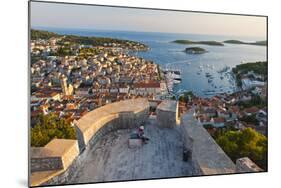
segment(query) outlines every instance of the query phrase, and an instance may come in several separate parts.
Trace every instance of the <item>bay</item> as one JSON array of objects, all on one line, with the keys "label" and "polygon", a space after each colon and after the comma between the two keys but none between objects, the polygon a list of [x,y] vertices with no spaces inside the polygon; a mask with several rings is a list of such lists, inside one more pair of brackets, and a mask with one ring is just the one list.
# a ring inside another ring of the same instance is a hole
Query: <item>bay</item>
[{"label": "bay", "polygon": [[[204,97],[209,97],[221,93],[231,93],[237,91],[236,83],[232,76],[230,71],[224,74],[218,72],[227,66],[231,68],[243,62],[267,61],[267,47],[265,46],[246,45],[238,44],[224,44],[224,46],[192,45],[187,45],[172,43],[171,41],[182,39],[197,41],[206,41],[212,40],[221,42],[225,40],[235,39],[250,42],[254,41],[265,40],[261,38],[240,36],[240,37],[229,36],[186,34],[151,32],[118,31],[82,29],[48,28],[36,28],[55,32],[61,34],[70,34],[84,36],[89,36],[106,37],[131,40],[138,41],[148,45],[151,50],[144,52],[140,52],[133,54],[149,60],[151,60],[160,65],[161,68],[177,69],[181,70],[182,82],[174,86],[174,91],[192,91],[197,95]],[[199,54],[188,54],[184,52],[184,48],[193,46],[199,46],[207,50],[209,53]],[[213,77],[211,83],[206,76],[207,72]]]}]

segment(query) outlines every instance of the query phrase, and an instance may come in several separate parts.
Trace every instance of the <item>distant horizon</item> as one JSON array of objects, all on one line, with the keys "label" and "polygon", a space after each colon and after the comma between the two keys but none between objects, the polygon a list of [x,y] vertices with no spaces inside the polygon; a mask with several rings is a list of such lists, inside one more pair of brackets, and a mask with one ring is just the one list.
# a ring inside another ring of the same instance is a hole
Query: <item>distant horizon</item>
[{"label": "distant horizon", "polygon": [[[246,38],[256,38],[253,40],[249,40],[248,42],[267,41],[267,37],[263,38],[258,36],[245,36],[231,35],[223,34],[225,35],[214,34],[210,34],[192,33],[184,33],[170,32],[152,31],[145,31],[129,30],[125,30],[109,29],[91,28],[78,28],[64,27],[46,26],[31,26],[30,29],[41,30],[52,32],[56,32],[54,31],[50,31],[54,29],[61,30],[74,30],[83,31],[81,30],[88,31],[102,31],[119,32],[123,32],[142,33],[153,33],[170,34],[187,35],[210,36],[217,37],[215,36],[222,37],[229,37],[229,40],[242,40],[244,39],[239,39],[239,37]],[[183,38],[179,38],[179,40],[181,39],[185,40]]]},{"label": "distant horizon", "polygon": [[62,28],[67,29],[84,29],[99,30],[116,31],[147,32],[156,33],[154,32],[163,33],[188,34],[219,36],[246,37],[259,38],[266,41],[267,35],[267,17],[251,15],[234,15],[230,14],[198,12],[175,10],[162,10],[145,8],[101,6],[97,5],[73,4],[39,2],[33,1],[31,4],[31,10],[30,19],[32,27]]}]

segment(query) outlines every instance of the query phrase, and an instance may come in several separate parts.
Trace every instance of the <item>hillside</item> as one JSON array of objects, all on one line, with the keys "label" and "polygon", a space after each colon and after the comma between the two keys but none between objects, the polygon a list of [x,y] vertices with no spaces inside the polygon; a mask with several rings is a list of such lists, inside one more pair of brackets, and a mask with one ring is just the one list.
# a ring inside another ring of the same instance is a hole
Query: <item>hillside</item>
[{"label": "hillside", "polygon": [[31,29],[31,40],[45,39],[46,40],[51,38],[52,37],[63,37],[61,43],[62,44],[68,43],[71,44],[81,44],[85,45],[102,46],[106,43],[109,46],[113,45],[113,43],[120,45],[123,47],[126,47],[130,49],[137,47],[138,50],[148,50],[148,46],[144,44],[134,41],[117,39],[113,38],[99,37],[90,36],[92,37],[86,36],[66,35],[62,35],[52,32],[40,30],[37,30]]}]

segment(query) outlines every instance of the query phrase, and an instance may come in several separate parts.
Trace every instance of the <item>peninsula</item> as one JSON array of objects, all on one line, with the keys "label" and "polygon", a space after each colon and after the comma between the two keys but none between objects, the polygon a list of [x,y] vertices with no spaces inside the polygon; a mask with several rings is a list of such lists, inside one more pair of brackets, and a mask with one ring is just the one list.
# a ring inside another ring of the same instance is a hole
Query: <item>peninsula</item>
[{"label": "peninsula", "polygon": [[[52,39],[56,38],[61,40],[58,43],[58,45],[67,48],[70,46],[75,45],[82,45],[88,47],[86,48],[93,47],[111,47],[120,48],[128,50],[139,51],[145,51],[149,49],[148,46],[142,43],[134,41],[129,40],[125,40],[113,38],[103,37],[88,36],[66,35],[61,35],[57,33],[41,30],[39,30],[31,29],[31,40],[49,40],[51,37]],[[72,51],[69,49],[65,50],[68,51]],[[66,55],[73,55],[71,54],[63,54]]]},{"label": "peninsula", "polygon": [[260,61],[258,62],[251,62],[238,65],[236,67],[232,68],[232,72],[233,72],[236,78],[236,81],[238,86],[244,88],[242,89],[246,89],[259,86],[264,86],[267,81],[268,77],[267,68],[268,70],[268,65],[267,61]]}]

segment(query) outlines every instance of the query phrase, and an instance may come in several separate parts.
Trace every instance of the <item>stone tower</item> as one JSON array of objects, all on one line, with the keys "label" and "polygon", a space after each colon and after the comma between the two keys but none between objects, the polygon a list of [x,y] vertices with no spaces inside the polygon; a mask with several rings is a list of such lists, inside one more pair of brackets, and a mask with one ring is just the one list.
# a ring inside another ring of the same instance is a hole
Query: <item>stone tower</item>
[{"label": "stone tower", "polygon": [[60,79],[61,87],[64,95],[69,95],[68,87],[67,82],[67,77],[64,75],[62,75]]}]

